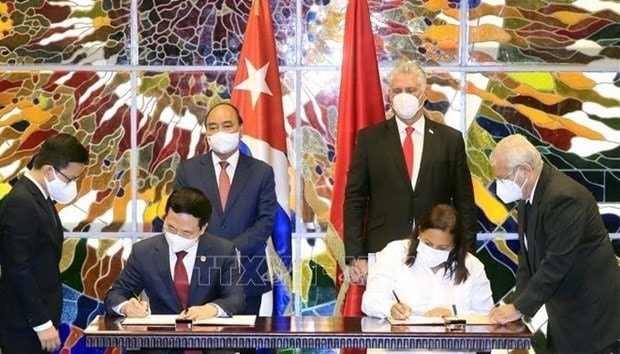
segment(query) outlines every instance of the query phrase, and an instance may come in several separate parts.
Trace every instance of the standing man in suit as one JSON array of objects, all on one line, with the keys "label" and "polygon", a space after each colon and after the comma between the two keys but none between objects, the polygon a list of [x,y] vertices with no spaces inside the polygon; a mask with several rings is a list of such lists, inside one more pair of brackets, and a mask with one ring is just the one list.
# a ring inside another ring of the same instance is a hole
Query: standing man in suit
[{"label": "standing man in suit", "polygon": [[344,226],[345,254],[350,265],[349,272],[352,282],[364,285],[367,272],[367,255],[382,250],[389,242],[405,238],[411,233],[416,218],[436,205],[442,203],[454,205],[463,221],[470,250],[474,250],[477,230],[476,215],[471,177],[467,164],[463,138],[459,131],[424,117],[422,106],[426,98],[426,75],[420,67],[410,62],[403,62],[394,68],[389,77],[389,98],[396,117],[361,130],[358,134],[348,174],[344,206]]},{"label": "standing man in suit", "polygon": [[[122,272],[105,295],[106,311],[111,315],[121,315],[129,317],[143,317],[149,314],[178,314],[194,320],[237,314],[244,310],[244,293],[239,283],[240,271],[234,245],[228,241],[205,233],[212,210],[210,202],[200,190],[187,187],[173,192],[168,199],[165,210],[163,233],[141,241],[135,244]],[[143,291],[148,296],[149,303],[138,300],[136,296]]]},{"label": "standing man in suit", "polygon": [[244,287],[246,298],[245,314],[258,314],[261,304],[262,295],[272,289],[269,276],[265,250],[266,243],[272,232],[277,204],[273,169],[268,164],[239,152],[239,143],[243,133],[243,122],[237,108],[228,103],[220,103],[212,108],[207,115],[205,122],[207,137],[211,151],[188,160],[180,164],[176,172],[174,190],[188,185],[200,189],[214,204],[213,216],[207,228],[207,232],[231,241],[241,254],[242,275],[241,282]]},{"label": "standing man in suit", "polygon": [[61,320],[63,295],[59,264],[62,252],[63,238],[63,229],[53,201],[65,204],[74,199],[77,194],[76,180],[82,173],[89,160],[88,150],[73,136],[68,134],[58,134],[45,141],[33,162],[33,168],[21,177],[1,202],[0,211],[0,339],[3,354],[24,354],[48,352],[59,348],[61,343],[57,329]]},{"label": "standing man in suit", "polygon": [[497,196],[506,203],[519,202],[518,209],[520,249],[514,303],[493,308],[489,316],[498,322],[504,323],[535,314],[542,305],[546,305],[548,316],[548,345],[554,353],[618,353],[618,340],[620,336],[620,272],[609,237],[600,215],[596,201],[588,190],[566,175],[543,163],[540,153],[522,135],[511,135],[501,140],[489,157],[497,180]]}]

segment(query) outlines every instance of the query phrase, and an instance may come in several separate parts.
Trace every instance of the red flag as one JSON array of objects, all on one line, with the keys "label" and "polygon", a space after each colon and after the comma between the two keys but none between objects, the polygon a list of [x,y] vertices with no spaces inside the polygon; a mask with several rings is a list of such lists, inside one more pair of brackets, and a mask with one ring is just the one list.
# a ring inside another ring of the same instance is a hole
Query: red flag
[{"label": "red flag", "polygon": [[[268,0],[253,0],[249,15],[236,73],[234,87],[232,91],[231,103],[237,107],[244,121],[242,151],[271,165],[274,171],[276,193],[278,203],[272,235],[273,247],[269,246],[267,252],[273,276],[273,315],[290,315],[292,305],[290,269],[291,263],[291,221],[290,223],[288,160],[286,156],[286,138],[279,71],[270,9]],[[267,310],[263,301],[261,313]]]},{"label": "red flag", "polygon": [[[338,281],[344,265],[343,226],[343,212],[344,196],[347,174],[355,141],[356,133],[361,129],[384,120],[385,116],[381,86],[367,0],[350,0],[346,11],[342,68],[341,83],[339,97],[339,109],[336,146],[336,160],[334,170],[335,177],[330,214],[331,225],[328,234],[328,245],[339,261]],[[348,288],[341,315],[348,316],[361,316],[361,298],[364,288],[360,286],[351,284]]]}]

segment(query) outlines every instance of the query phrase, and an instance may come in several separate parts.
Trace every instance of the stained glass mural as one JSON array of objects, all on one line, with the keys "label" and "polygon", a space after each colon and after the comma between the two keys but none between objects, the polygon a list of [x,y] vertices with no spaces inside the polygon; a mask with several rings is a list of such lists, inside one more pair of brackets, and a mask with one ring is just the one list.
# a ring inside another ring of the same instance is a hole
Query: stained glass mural
[{"label": "stained glass mural", "polygon": [[29,1],[12,0],[0,2],[0,64],[64,64],[87,65],[126,64],[129,59],[128,45],[129,41],[129,2],[120,0],[112,1],[86,1],[70,2],[47,0]]},{"label": "stained glass mural", "polygon": [[[444,0],[436,1],[387,0],[385,1],[369,1],[369,7],[379,65],[405,59],[413,60],[428,65],[450,64],[459,62],[460,21],[460,1]],[[344,15],[348,1],[338,0],[332,1],[328,0],[310,1],[306,0],[302,16],[304,31],[303,65],[341,65],[341,60]]]},{"label": "stained glass mural", "polygon": [[[70,237],[65,242],[61,266],[66,297],[61,330],[63,353],[120,353],[118,348],[85,349],[82,335],[86,323],[102,311],[102,295],[121,268],[134,241],[156,229],[178,162],[207,150],[201,123],[210,105],[229,98],[250,0],[195,1],[120,0],[120,1],[0,1],[0,199],[27,166],[40,143],[54,132],[70,132],[86,143],[94,156],[79,186],[79,199],[58,209]],[[425,106],[431,116],[464,132],[476,192],[479,230],[478,256],[483,260],[492,284],[495,301],[511,297],[518,247],[513,234],[516,230],[516,210],[508,209],[494,195],[488,155],[499,138],[514,132],[525,134],[543,153],[545,159],[589,188],[597,199],[617,254],[620,255],[620,4],[611,0],[544,1],[469,0],[467,15],[460,0],[370,0],[375,43],[383,78],[396,60],[407,57],[425,65],[429,71],[429,102]],[[297,252],[294,278],[299,315],[331,315],[337,290],[334,288],[335,262],[326,250],[322,238],[330,209],[345,0],[271,0],[282,81],[290,167],[291,205],[294,208]],[[461,18],[468,18],[468,43],[460,43]],[[139,53],[131,66],[131,49]],[[487,72],[477,65],[494,64]],[[132,1],[135,1],[136,16],[131,15]],[[561,66],[572,65],[569,72]]]},{"label": "stained glass mural", "polygon": [[[246,0],[187,1],[183,0],[140,0],[139,5],[139,65],[201,65],[224,66],[236,65],[242,42],[251,2]],[[294,64],[296,47],[295,36],[296,4],[295,0],[270,0],[277,50],[281,65]]]},{"label": "stained glass mural", "polygon": [[618,2],[596,0],[556,1],[483,0],[470,7],[469,18],[471,26],[469,30],[469,58],[472,63],[542,63],[596,65],[617,65],[620,58],[620,11]]}]

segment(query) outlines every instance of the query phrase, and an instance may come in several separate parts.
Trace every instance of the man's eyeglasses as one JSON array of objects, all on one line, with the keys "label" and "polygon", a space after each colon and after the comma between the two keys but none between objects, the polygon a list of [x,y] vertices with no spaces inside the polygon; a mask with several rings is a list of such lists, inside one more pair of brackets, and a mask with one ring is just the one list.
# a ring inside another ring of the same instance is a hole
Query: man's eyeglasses
[{"label": "man's eyeglasses", "polygon": [[501,177],[497,179],[503,180],[507,180],[509,176],[510,176],[520,169],[521,166],[519,165],[515,167],[514,167],[509,173],[502,177]]},{"label": "man's eyeglasses", "polygon": [[67,184],[76,180],[77,180],[78,177],[71,178],[66,175],[58,169],[54,167],[54,170],[57,172],[66,179],[67,183],[66,181]]},{"label": "man's eyeglasses", "polygon": [[195,238],[197,237],[196,233],[188,232],[184,231],[180,231],[180,232],[175,228],[168,225],[169,224],[164,224],[162,228],[165,231],[170,232],[174,234],[178,235],[185,238]]}]

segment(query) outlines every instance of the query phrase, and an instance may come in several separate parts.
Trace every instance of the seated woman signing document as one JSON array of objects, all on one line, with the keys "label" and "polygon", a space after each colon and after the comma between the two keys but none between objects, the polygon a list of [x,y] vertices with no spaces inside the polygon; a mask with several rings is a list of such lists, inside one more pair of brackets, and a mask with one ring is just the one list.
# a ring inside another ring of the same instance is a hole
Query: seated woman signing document
[{"label": "seated woman signing document", "polygon": [[473,255],[467,252],[467,243],[456,211],[451,205],[439,204],[421,216],[410,238],[392,242],[376,255],[376,263],[370,267],[366,289],[362,301],[362,311],[369,316],[383,318],[405,319],[411,316],[421,316],[444,317],[455,315],[454,310],[460,315],[487,314],[493,305],[491,288],[482,263]]}]

